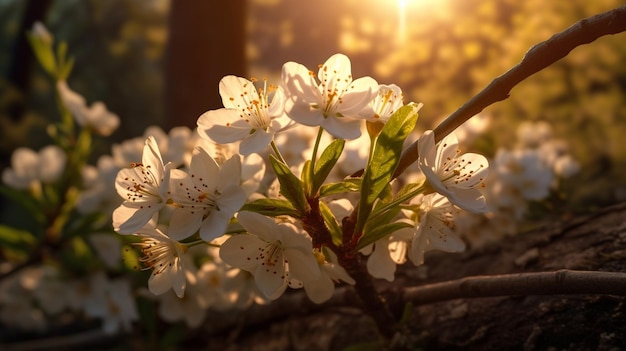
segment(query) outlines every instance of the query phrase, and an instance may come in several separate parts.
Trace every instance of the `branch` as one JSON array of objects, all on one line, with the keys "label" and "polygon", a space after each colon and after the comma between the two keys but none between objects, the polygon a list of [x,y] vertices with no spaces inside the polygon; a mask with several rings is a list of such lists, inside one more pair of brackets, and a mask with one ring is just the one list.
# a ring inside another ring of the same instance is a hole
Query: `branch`
[{"label": "branch", "polygon": [[[558,270],[550,272],[506,274],[499,275],[466,277],[456,280],[399,289],[399,302],[404,303],[410,302],[416,305],[422,305],[464,298],[475,298],[513,296],[548,295],[605,295],[626,296],[626,273],[595,271]],[[280,300],[264,305],[253,305],[244,312],[244,318],[240,313],[226,312],[216,312],[218,318],[212,318],[205,329],[218,334],[240,323],[246,324],[240,326],[261,325],[273,320],[297,314],[305,314],[324,309],[346,307],[364,308],[352,287],[338,287],[330,301],[318,305],[311,302],[303,291],[282,296]]]},{"label": "branch", "polygon": [[[438,142],[470,118],[494,103],[507,99],[512,88],[527,78],[568,55],[570,51],[581,45],[590,43],[605,35],[615,34],[626,31],[626,5],[582,20],[561,32],[554,35],[549,39],[534,46],[527,52],[521,62],[494,80],[479,93],[469,100],[434,129],[435,138]],[[404,150],[394,176],[400,175],[407,167],[418,159],[417,141]]]},{"label": "branch", "polygon": [[419,305],[461,298],[492,297],[499,296],[554,295],[592,294],[626,296],[626,273],[591,271],[558,270],[549,272],[506,274],[502,275],[467,277],[457,280],[414,287],[405,288],[402,294],[404,301]]}]

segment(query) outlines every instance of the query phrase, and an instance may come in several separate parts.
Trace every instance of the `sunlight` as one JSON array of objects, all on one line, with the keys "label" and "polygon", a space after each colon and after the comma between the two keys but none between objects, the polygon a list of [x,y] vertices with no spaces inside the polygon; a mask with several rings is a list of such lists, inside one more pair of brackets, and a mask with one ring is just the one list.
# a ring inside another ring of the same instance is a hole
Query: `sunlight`
[{"label": "sunlight", "polygon": [[407,35],[407,18],[410,12],[416,13],[414,12],[422,13],[427,11],[434,13],[440,11],[448,1],[446,0],[398,0],[398,21],[396,41],[399,45],[405,43]]}]

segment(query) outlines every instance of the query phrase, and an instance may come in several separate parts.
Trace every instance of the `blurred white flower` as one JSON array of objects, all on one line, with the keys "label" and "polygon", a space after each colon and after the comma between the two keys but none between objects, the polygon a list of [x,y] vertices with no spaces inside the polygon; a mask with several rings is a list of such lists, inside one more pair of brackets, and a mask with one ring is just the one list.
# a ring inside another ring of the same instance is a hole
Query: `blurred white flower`
[{"label": "blurred white flower", "polygon": [[551,166],[548,166],[543,160],[540,153],[533,149],[528,149],[508,151],[504,149],[500,149],[496,154],[494,161],[494,167],[497,171],[500,178],[509,186],[515,189],[527,200],[541,200],[547,197],[551,188],[554,177]]},{"label": "blurred white flower", "polygon": [[552,127],[547,122],[543,121],[524,121],[518,126],[517,131],[517,137],[520,148],[536,148],[542,145],[546,141],[552,139]]},{"label": "blurred white flower", "polygon": [[2,174],[2,181],[9,186],[14,188],[23,190],[30,189],[37,187],[42,183],[52,183],[59,179],[65,169],[67,159],[66,155],[61,148],[55,145],[49,145],[36,152],[28,148],[18,148],[12,153],[11,160],[11,167],[4,170]]},{"label": "blurred white flower", "polygon": [[105,136],[111,135],[118,127],[120,123],[119,117],[115,114],[107,110],[105,104],[99,101],[92,104],[91,107],[87,106],[84,98],[74,91],[69,88],[66,81],[57,81],[57,88],[62,102],[71,113],[78,124],[83,127],[90,128],[98,134]]}]

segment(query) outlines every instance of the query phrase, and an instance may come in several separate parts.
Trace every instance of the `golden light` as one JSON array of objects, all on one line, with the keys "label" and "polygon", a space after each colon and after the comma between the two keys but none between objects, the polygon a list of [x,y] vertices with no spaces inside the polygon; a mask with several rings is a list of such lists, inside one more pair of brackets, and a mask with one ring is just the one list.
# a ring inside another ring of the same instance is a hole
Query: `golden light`
[{"label": "golden light", "polygon": [[441,11],[445,11],[448,1],[449,0],[398,0],[398,22],[397,43],[401,45],[406,41],[407,33],[407,19],[411,13],[420,15],[418,17],[423,17],[424,12],[426,12],[433,17],[437,14],[438,15]]}]

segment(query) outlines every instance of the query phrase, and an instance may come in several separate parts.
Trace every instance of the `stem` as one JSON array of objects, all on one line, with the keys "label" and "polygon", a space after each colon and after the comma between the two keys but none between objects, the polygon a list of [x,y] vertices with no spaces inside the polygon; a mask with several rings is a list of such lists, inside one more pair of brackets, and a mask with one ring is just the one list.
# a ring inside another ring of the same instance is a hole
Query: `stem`
[{"label": "stem", "polygon": [[596,294],[626,296],[626,273],[594,271],[574,271],[565,269],[550,272],[505,274],[501,275],[468,277],[456,280],[415,287],[404,288],[402,300],[419,305],[432,303],[461,298],[493,297],[497,296],[558,295],[589,294]]},{"label": "stem", "polygon": [[[381,334],[387,341],[391,340],[397,330],[397,320],[393,315],[386,300],[379,293],[374,286],[373,281],[367,270],[361,254],[357,253],[342,252],[338,257],[340,264],[355,281],[354,289],[362,302],[364,306],[363,311],[367,314],[371,316]],[[345,249],[344,245],[339,249]]]},{"label": "stem", "polygon": [[[442,139],[473,116],[494,103],[507,99],[512,88],[527,78],[568,55],[570,51],[581,45],[590,43],[602,36],[626,31],[626,5],[582,20],[563,31],[554,35],[549,39],[534,46],[526,53],[521,62],[502,75],[496,78],[486,87],[462,106],[434,129],[436,143]],[[394,174],[394,178],[400,175],[407,167],[418,159],[417,140],[407,148],[403,152],[397,168]]]}]

